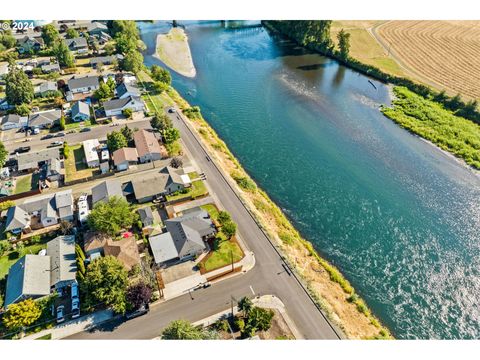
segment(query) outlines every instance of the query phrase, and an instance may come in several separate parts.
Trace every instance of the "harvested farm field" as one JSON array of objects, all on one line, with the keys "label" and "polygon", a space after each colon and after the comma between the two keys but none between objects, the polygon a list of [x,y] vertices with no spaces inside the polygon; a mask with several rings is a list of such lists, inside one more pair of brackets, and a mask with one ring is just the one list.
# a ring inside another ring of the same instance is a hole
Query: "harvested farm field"
[{"label": "harvested farm field", "polygon": [[480,99],[480,21],[436,21],[388,21],[373,27],[373,34],[384,48],[388,50],[390,56],[395,59],[409,77],[439,89],[444,89],[451,95],[459,93],[467,99]]}]

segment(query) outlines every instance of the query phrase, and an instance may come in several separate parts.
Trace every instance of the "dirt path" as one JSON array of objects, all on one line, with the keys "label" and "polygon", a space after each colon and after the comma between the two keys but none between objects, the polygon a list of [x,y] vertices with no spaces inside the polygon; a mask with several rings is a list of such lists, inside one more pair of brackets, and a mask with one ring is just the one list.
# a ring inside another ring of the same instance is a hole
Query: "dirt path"
[{"label": "dirt path", "polygon": [[161,34],[157,35],[156,52],[154,56],[159,59],[174,71],[186,77],[196,77],[196,71],[193,62],[187,36],[183,29],[179,28],[173,28],[166,34]]}]

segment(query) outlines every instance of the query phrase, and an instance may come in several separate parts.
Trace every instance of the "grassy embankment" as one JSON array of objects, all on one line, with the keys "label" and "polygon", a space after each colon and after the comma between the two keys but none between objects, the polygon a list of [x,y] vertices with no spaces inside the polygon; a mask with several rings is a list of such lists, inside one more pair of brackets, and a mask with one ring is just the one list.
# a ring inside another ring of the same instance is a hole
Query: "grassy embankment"
[{"label": "grassy embankment", "polygon": [[393,102],[393,107],[382,107],[381,112],[404,128],[430,141],[442,149],[447,151],[462,159],[469,165],[476,169],[480,170],[480,126],[471,121],[455,115],[437,103],[419,96],[403,87],[394,87],[395,98]]},{"label": "grassy embankment", "polygon": [[168,93],[177,104],[183,109],[195,131],[199,134],[206,146],[217,162],[239,191],[242,200],[252,213],[269,238],[280,247],[287,260],[301,277],[306,284],[312,296],[333,322],[337,324],[349,338],[391,338],[390,333],[371,312],[365,303],[356,293],[350,284],[335,267],[330,264],[317,253],[310,242],[303,239],[279,208],[268,196],[263,190],[259,189],[221,139],[203,118],[199,111],[193,111],[189,104],[173,89],[169,89]]},{"label": "grassy embankment", "polygon": [[344,21],[336,20],[332,22],[330,37],[336,46],[338,43],[337,34],[342,28],[350,34],[350,56],[361,62],[377,67],[387,73],[398,76],[405,76],[403,71],[396,61],[387,54],[383,48],[371,34],[368,30],[369,29],[383,22],[377,20],[369,21]]}]

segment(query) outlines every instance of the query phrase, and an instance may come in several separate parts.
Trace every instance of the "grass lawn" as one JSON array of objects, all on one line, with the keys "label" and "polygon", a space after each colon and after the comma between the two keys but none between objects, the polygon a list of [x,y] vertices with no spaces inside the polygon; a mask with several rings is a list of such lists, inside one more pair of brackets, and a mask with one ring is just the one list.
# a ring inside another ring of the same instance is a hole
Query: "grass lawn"
[{"label": "grass lawn", "polygon": [[223,234],[219,233],[216,240],[216,247],[210,255],[206,260],[201,262],[204,269],[208,272],[225,266],[231,264],[233,255],[233,262],[237,262],[243,258],[243,253],[240,247],[235,241],[227,240]]},{"label": "grass lawn", "polygon": [[47,334],[43,336],[37,338],[34,340],[51,340],[52,338],[52,334],[50,333],[51,334]]},{"label": "grass lawn", "polygon": [[66,180],[67,182],[83,178],[89,177],[94,175],[95,170],[87,167],[84,154],[83,147],[79,144],[71,147],[71,156],[65,160]]},{"label": "grass lawn", "polygon": [[[177,194],[173,195],[166,195],[167,201],[177,200],[179,199],[192,197],[195,198],[208,194],[208,191],[205,185],[202,180],[198,180],[193,182],[192,181],[192,186],[190,188],[186,188],[186,192],[182,193],[183,192],[178,192]],[[198,175],[194,176],[190,175],[193,173],[190,173],[189,175],[191,179],[197,177]]]},{"label": "grass lawn", "polygon": [[153,88],[153,81],[148,74],[143,71],[138,74],[138,78],[144,88],[149,94],[142,96],[146,103],[150,111],[161,111],[165,107],[174,105],[173,101],[170,98],[164,91],[160,94],[156,94]]},{"label": "grass lawn", "polygon": [[46,243],[42,243],[38,244],[26,245],[20,253],[14,250],[6,254],[0,258],[0,280],[2,280],[8,273],[9,268],[20,258],[26,254],[38,254],[39,251],[46,248]]},{"label": "grass lawn", "polygon": [[201,206],[202,209],[208,212],[211,218],[216,221],[218,218],[219,211],[217,207],[213,204],[207,204]]},{"label": "grass lawn", "polygon": [[39,174],[31,174],[33,173],[17,178],[16,183],[15,192],[13,193],[17,194],[32,190],[32,189],[37,187],[38,186]]}]

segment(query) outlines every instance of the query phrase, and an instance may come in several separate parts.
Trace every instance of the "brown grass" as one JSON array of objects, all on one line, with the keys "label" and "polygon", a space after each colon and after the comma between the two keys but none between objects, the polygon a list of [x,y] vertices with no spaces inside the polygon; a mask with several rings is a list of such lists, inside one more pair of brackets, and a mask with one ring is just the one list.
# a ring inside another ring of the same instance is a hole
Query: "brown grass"
[{"label": "brown grass", "polygon": [[444,89],[450,94],[460,93],[468,98],[480,99],[480,21],[389,21],[377,27],[376,34],[383,43],[391,49],[392,56],[416,79],[440,89]]}]

